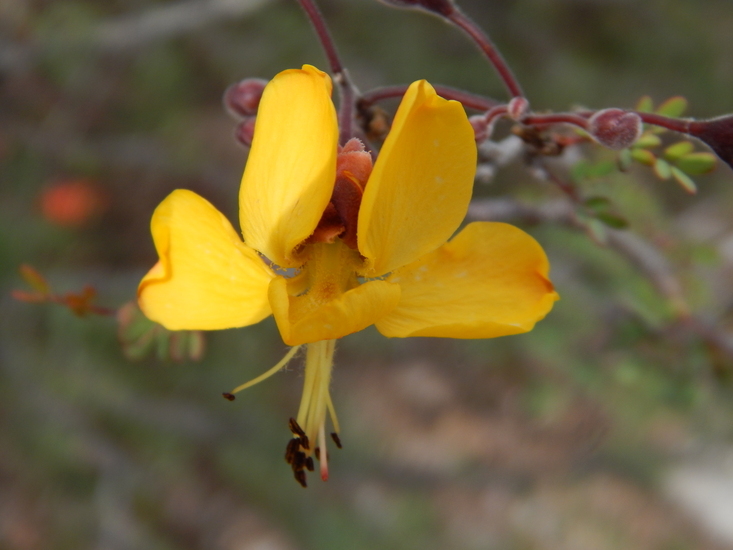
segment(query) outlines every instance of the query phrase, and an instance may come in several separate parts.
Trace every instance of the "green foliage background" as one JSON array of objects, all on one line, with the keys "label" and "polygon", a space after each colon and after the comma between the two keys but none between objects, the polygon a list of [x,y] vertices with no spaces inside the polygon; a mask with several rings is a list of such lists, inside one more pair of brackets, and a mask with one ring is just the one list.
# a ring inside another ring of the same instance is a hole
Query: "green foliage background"
[{"label": "green foliage background", "polygon": [[[231,138],[234,126],[220,105],[225,86],[249,75],[269,78],[283,69],[308,63],[327,68],[319,46],[294,0],[263,1],[249,13],[219,17],[176,33],[111,43],[105,27],[176,1],[6,0],[0,8],[0,514],[0,549],[490,549],[727,549],[667,493],[669,475],[678,464],[716,459],[733,437],[730,382],[732,361],[671,315],[669,305],[638,267],[577,231],[547,223],[526,227],[547,249],[562,302],[531,334],[489,341],[387,340],[371,329],[341,341],[332,391],[343,425],[344,450],[332,452],[332,480],[301,490],[282,458],[302,382],[298,366],[255,387],[230,404],[219,395],[270,367],[286,352],[272,319],[250,328],[207,334],[207,352],[201,362],[128,361],[122,354],[112,318],[77,318],[60,306],[20,303],[9,298],[11,289],[23,287],[18,265],[32,263],[61,293],[94,284],[101,304],[116,307],[133,298],[138,280],[156,260],[148,228],[152,209],[175,187],[197,190],[235,221],[237,188],[246,153]],[[691,116],[710,117],[733,110],[733,10],[727,0],[651,0],[644,3],[542,0],[465,0],[462,7],[488,31],[517,74],[535,109],[631,107],[646,93],[659,102],[677,93],[688,97]],[[610,197],[636,233],[658,246],[670,260],[694,312],[727,337],[733,303],[732,172],[723,165],[714,174],[696,178],[700,192],[694,198],[642,168],[582,181],[582,192]],[[423,79],[501,98],[504,91],[491,70],[466,38],[437,19],[364,0],[328,0],[321,3],[351,74],[362,89]],[[109,198],[106,213],[79,228],[56,227],[40,214],[39,195],[58,178],[90,178]],[[560,196],[550,184],[536,180],[519,161],[476,190],[476,198],[510,198],[544,205]],[[611,159],[606,153],[588,149],[593,162]]]}]

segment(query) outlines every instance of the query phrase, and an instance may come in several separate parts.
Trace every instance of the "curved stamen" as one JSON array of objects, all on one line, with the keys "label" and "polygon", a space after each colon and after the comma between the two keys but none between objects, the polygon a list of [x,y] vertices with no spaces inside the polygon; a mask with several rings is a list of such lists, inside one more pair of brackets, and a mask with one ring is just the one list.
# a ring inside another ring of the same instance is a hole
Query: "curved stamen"
[{"label": "curved stamen", "polygon": [[[289,352],[283,357],[283,359],[270,369],[261,375],[239,386],[224,396],[229,395],[233,397],[233,395],[268,378],[279,371],[286,366],[288,362],[292,359],[302,345],[298,345],[291,348]],[[228,396],[227,399],[231,399]]]}]

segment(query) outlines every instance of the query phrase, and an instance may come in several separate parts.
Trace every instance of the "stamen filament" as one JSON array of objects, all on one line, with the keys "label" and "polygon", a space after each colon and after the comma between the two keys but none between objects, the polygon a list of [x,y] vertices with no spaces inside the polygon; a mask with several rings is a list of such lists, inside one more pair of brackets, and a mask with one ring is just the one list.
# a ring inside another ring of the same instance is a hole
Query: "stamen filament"
[{"label": "stamen filament", "polygon": [[340,433],[340,428],[336,413],[330,395],[330,391],[327,395],[327,403],[326,401],[328,411],[333,425],[334,430],[336,433]]},{"label": "stamen filament", "polygon": [[[291,418],[289,426],[294,437],[288,444],[285,455],[286,461],[291,465],[296,479],[302,486],[306,487],[305,470],[313,471],[313,454],[320,463],[320,475],[323,481],[328,481],[328,453],[326,445],[326,426],[327,416],[330,416],[335,432],[340,430],[329,389],[335,349],[335,340],[324,340],[307,344],[306,361],[306,369],[303,393],[298,413],[297,420]],[[341,447],[340,441],[336,433],[330,434],[337,446]]]},{"label": "stamen filament", "polygon": [[306,353],[306,367],[305,378],[302,397],[297,416],[297,421],[300,425],[302,427],[306,428],[306,420],[314,387],[314,381],[317,369],[312,368],[308,368],[309,365],[318,363],[317,350],[314,345],[308,345]]},{"label": "stamen filament", "polygon": [[279,371],[286,366],[288,362],[292,359],[302,345],[298,345],[291,348],[289,352],[283,357],[283,359],[270,369],[261,375],[239,386],[230,392],[230,394],[235,394],[262,381],[263,381]]},{"label": "stamen filament", "polygon": [[[297,417],[298,424],[302,426],[309,439],[316,441],[321,425],[325,426],[327,413],[335,419],[329,390],[335,345],[335,340],[327,340],[308,344],[306,359],[306,370],[303,393]],[[335,428],[339,425],[334,423]]]}]

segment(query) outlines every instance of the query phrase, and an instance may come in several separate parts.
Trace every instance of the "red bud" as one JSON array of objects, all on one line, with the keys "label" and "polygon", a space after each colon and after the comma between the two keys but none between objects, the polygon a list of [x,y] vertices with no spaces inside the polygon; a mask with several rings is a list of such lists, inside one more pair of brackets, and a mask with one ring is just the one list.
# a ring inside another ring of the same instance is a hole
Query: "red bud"
[{"label": "red bud", "polygon": [[256,114],[263,91],[267,83],[265,80],[256,78],[248,78],[229,86],[224,93],[223,100],[224,105],[229,114],[236,118],[242,118],[255,115]]},{"label": "red bud", "polygon": [[689,123],[689,134],[699,139],[709,146],[718,156],[723,161],[733,168],[733,115],[727,115],[704,121],[694,121]]},{"label": "red bud", "polygon": [[237,125],[235,129],[234,136],[238,142],[246,147],[251,147],[252,142],[254,135],[256,117],[252,116],[253,117],[248,117]]},{"label": "red bud", "polygon": [[589,119],[588,131],[595,140],[602,145],[617,150],[623,149],[630,146],[640,137],[643,127],[641,119],[637,114],[614,108],[609,108],[597,112]]}]

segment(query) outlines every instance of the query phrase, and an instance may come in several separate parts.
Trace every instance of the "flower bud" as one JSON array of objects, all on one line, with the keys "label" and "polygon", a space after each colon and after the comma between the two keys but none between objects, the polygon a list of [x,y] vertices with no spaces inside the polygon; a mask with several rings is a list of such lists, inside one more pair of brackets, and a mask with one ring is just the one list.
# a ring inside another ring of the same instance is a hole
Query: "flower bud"
[{"label": "flower bud", "polygon": [[411,8],[420,9],[446,17],[449,16],[457,10],[451,0],[380,0],[385,4],[396,7],[403,8]]},{"label": "flower bud", "polygon": [[252,116],[246,118],[235,127],[234,136],[238,142],[246,147],[251,147],[254,134],[256,117]]},{"label": "flower bud", "polygon": [[612,149],[619,150],[631,146],[640,136],[643,129],[641,118],[635,113],[629,112],[615,108],[608,108],[597,112],[589,119],[588,131],[593,138],[600,144]]},{"label": "flower bud", "polygon": [[733,169],[733,115],[727,115],[708,120],[690,122],[689,129],[689,134],[701,140],[713,150],[723,162],[724,161]]},{"label": "flower bud", "polygon": [[224,93],[223,100],[224,105],[229,114],[235,118],[241,118],[255,115],[257,111],[262,94],[267,82],[266,80],[255,78],[248,78],[229,86]]},{"label": "flower bud", "polygon": [[510,100],[507,109],[507,113],[509,117],[516,121],[518,121],[524,117],[529,110],[529,102],[526,98],[522,97],[515,97]]}]

